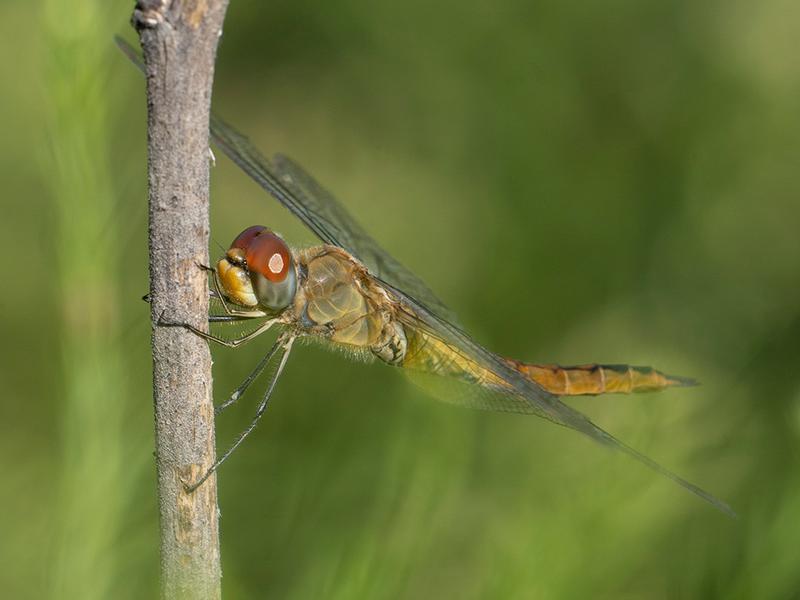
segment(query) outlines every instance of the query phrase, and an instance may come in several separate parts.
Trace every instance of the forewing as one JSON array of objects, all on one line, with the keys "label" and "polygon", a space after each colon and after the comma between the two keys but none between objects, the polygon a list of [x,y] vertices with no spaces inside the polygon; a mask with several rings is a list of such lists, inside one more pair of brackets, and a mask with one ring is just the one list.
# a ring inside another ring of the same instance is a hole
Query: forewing
[{"label": "forewing", "polygon": [[276,155],[271,162],[257,150],[246,137],[216,116],[212,115],[210,125],[211,137],[222,150],[253,179],[303,222],[316,235],[325,243],[343,248],[364,264],[370,272],[400,289],[405,290],[441,314],[452,320],[454,316],[423,282],[388,253],[370,236],[362,228],[333,195],[320,184],[299,165],[286,156]]}]

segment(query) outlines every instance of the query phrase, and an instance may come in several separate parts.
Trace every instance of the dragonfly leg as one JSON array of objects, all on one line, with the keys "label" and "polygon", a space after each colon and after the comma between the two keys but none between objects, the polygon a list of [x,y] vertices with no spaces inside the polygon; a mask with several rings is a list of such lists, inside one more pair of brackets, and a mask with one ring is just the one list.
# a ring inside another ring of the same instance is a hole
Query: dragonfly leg
[{"label": "dragonfly leg", "polygon": [[268,330],[271,326],[277,322],[277,319],[270,319],[253,331],[239,338],[228,340],[203,331],[190,324],[165,320],[162,313],[158,320],[157,325],[167,327],[181,327],[205,339],[230,348],[236,348],[250,341]]},{"label": "dragonfly leg", "polygon": [[289,337],[285,338],[282,336],[277,341],[268,355],[270,358],[275,352],[280,351],[281,355],[280,361],[277,369],[271,380],[253,419],[248,427],[240,434],[236,440],[214,464],[195,482],[191,484],[184,483],[186,491],[190,493],[194,491],[208,479],[217,469],[236,449],[255,428],[266,409],[271,396],[288,359],[294,339],[294,337]]},{"label": "dragonfly leg", "polygon": [[209,323],[235,323],[240,322],[247,321],[251,319],[256,318],[263,315],[244,317],[246,316],[228,315],[209,315],[208,320]]},{"label": "dragonfly leg", "polygon": [[215,408],[215,415],[219,414],[228,407],[236,402],[246,391],[256,378],[258,378],[277,351],[282,342],[279,338],[273,345],[267,354],[262,359],[244,381],[238,386],[227,400]]}]

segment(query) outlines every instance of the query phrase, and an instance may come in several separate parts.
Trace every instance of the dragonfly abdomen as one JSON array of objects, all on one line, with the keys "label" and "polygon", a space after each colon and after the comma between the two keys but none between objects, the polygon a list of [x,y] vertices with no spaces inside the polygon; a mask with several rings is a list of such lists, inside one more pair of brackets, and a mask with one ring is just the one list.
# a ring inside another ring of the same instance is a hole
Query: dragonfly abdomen
[{"label": "dragonfly abdomen", "polygon": [[656,391],[670,387],[696,385],[695,381],[691,379],[668,375],[650,367],[619,364],[613,365],[591,364],[571,366],[529,364],[509,359],[509,363],[516,369],[534,381],[548,392],[557,395],[571,396],[582,395],[595,395],[609,393],[632,393]]}]

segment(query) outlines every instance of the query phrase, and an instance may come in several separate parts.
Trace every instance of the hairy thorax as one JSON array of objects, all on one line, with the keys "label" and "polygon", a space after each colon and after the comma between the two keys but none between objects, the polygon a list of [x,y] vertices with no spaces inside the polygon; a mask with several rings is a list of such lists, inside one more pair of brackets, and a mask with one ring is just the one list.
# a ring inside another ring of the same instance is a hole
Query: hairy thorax
[{"label": "hairy thorax", "polygon": [[299,327],[309,334],[322,337],[333,343],[369,350],[381,359],[390,364],[399,364],[405,355],[406,339],[402,325],[396,321],[393,305],[384,289],[369,276],[365,268],[345,251],[332,246],[318,246],[299,251],[296,256],[300,275],[299,288],[294,300],[293,308],[295,320]]}]

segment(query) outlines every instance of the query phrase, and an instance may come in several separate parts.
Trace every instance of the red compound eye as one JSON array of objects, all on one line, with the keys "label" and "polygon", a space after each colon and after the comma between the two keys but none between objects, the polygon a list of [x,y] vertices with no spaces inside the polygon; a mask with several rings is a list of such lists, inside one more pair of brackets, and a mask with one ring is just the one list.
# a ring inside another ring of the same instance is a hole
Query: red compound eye
[{"label": "red compound eye", "polygon": [[244,249],[248,270],[259,273],[272,282],[277,283],[284,281],[291,265],[291,254],[288,247],[280,237],[265,227],[261,226],[253,226],[242,232],[234,241],[230,247]]},{"label": "red compound eye", "polygon": [[251,226],[243,231],[235,238],[230,247],[231,248],[238,248],[246,251],[252,240],[263,232],[269,230],[263,226]]}]

